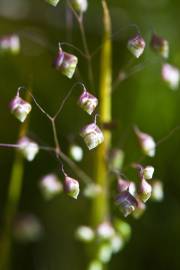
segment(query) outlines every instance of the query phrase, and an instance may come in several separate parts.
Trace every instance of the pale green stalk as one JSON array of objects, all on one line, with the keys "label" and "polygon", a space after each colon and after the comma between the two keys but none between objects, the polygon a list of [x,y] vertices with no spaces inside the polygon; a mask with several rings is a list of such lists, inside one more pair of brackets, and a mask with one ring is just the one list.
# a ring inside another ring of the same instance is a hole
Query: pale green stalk
[{"label": "pale green stalk", "polygon": [[[99,97],[99,107],[100,125],[111,122],[112,118],[111,113],[112,95],[112,58],[111,33],[111,21],[108,8],[105,0],[102,0],[103,12],[103,18],[104,32],[102,49],[101,54],[100,80]],[[108,153],[111,146],[111,131],[103,129],[104,138],[104,142],[97,148],[94,159],[95,161],[95,180],[96,184],[100,186],[102,191],[98,196],[93,199],[92,206],[92,218],[91,222],[93,227],[96,228],[100,224],[104,222],[109,221],[110,217],[109,204],[109,182],[110,182],[108,169],[107,158]],[[99,244],[95,242],[92,247],[91,259],[93,260],[97,258],[97,252]],[[107,269],[107,265],[103,265],[103,270]]]},{"label": "pale green stalk", "polygon": [[[110,40],[111,32],[111,21],[106,1],[102,0],[103,10],[103,17],[104,33],[102,50],[101,55],[100,85],[99,92],[99,104],[100,124],[111,122],[111,97],[112,75],[112,70],[111,65],[112,57],[111,38]],[[95,227],[100,223],[109,219],[109,194],[108,196],[109,180],[108,167],[106,162],[106,158],[109,150],[111,146],[111,132],[108,130],[104,130],[104,142],[97,149],[95,156],[95,164],[96,168],[95,173],[95,178],[96,184],[100,185],[102,189],[102,193],[94,199],[92,209],[92,222]]]},{"label": "pale green stalk", "polygon": [[[12,228],[13,224],[17,211],[21,194],[22,188],[23,179],[24,171],[24,166],[23,157],[20,152],[16,150],[15,158],[13,164],[10,179],[8,192],[7,197],[7,201],[5,206],[4,217],[4,222],[3,226],[2,237],[0,245],[0,270],[8,270],[10,266],[11,258],[12,235]],[[17,137],[21,138],[26,135],[28,127],[28,121],[27,121],[21,126],[19,134],[19,136]],[[27,100],[31,98],[28,94]]]}]

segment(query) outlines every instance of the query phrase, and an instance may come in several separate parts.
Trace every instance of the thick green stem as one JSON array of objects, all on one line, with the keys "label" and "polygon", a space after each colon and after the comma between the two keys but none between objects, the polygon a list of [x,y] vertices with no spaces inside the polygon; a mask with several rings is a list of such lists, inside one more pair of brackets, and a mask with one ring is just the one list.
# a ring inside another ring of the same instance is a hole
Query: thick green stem
[{"label": "thick green stem", "polygon": [[[100,114],[101,124],[111,122],[111,95],[112,77],[111,72],[112,74],[111,65],[112,57],[111,38],[110,40],[111,32],[111,21],[106,1],[102,0],[103,9],[104,35],[103,39],[103,44],[101,56],[100,84],[99,95],[100,105],[99,103],[100,109],[99,107]],[[108,168],[106,163],[106,159],[109,149],[111,145],[111,132],[108,130],[104,130],[104,143],[99,146],[97,150],[95,159],[96,163],[95,179],[97,184],[101,186],[102,190],[102,193],[94,199],[92,209],[92,221],[94,227],[101,223],[108,219],[109,219],[109,202],[108,189],[109,183]]]},{"label": "thick green stem", "polygon": [[[12,235],[12,227],[17,210],[21,194],[23,180],[24,168],[23,157],[19,151],[17,149],[13,165],[10,180],[7,200],[5,208],[3,229],[0,247],[0,270],[7,270],[9,269],[11,258],[10,260],[11,255]],[[22,125],[22,126],[20,130],[19,135],[18,137],[21,138],[26,135],[28,127],[28,121]],[[28,99],[30,99],[30,96],[28,96]]]},{"label": "thick green stem", "polygon": [[9,190],[8,195],[7,203],[5,211],[5,222],[1,245],[1,251],[0,249],[1,255],[0,266],[0,270],[4,270],[9,269],[10,258],[11,248],[11,240],[12,226],[18,205],[20,197],[22,184],[24,168],[23,165],[23,160],[21,155],[17,151],[16,155],[15,160],[13,164],[12,173],[11,173]]},{"label": "thick green stem", "polygon": [[[111,21],[108,8],[105,0],[102,0],[103,12],[103,20],[104,30],[103,43],[101,55],[100,83],[99,94],[99,109],[101,125],[111,122],[111,105],[112,99],[111,95],[112,89],[112,59],[111,34]],[[95,228],[100,224],[109,220],[110,219],[109,210],[109,175],[107,163],[107,157],[109,150],[111,146],[111,133],[109,130],[103,129],[104,137],[104,141],[97,149],[95,155],[95,178],[96,184],[100,186],[102,191],[97,197],[95,197],[92,203],[92,226]],[[91,251],[92,260],[96,260],[99,247],[98,241],[93,244]],[[103,265],[103,270],[107,269],[107,265]]]}]

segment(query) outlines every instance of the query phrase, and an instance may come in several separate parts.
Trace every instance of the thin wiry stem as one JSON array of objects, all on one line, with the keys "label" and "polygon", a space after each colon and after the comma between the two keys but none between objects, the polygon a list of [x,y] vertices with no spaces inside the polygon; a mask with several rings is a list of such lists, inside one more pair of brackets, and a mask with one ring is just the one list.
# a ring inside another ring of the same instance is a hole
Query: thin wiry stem
[{"label": "thin wiry stem", "polygon": [[[33,94],[29,91],[27,89],[28,94],[30,95],[33,100],[35,104],[42,113],[50,120],[53,118],[42,108],[42,107],[37,101]],[[17,92],[17,96],[21,95],[20,94],[21,89],[22,90],[26,90],[26,87],[22,86],[18,88]]]},{"label": "thin wiry stem", "polygon": [[16,33],[19,34],[19,36],[28,40],[29,40],[35,44],[39,45],[42,48],[44,48],[51,52],[54,52],[55,48],[56,50],[55,46],[46,40],[45,40],[43,36],[41,36],[39,32],[38,34],[36,33],[24,30],[21,30]]},{"label": "thin wiry stem", "polygon": [[[68,92],[67,94],[64,98],[59,107],[59,108],[54,116],[52,116],[48,113],[45,110],[37,101],[33,94],[29,91],[28,92],[28,93],[32,98],[35,104],[40,111],[52,122],[52,120],[55,121],[57,117],[58,117],[65,105],[65,104],[69,98],[72,93],[72,92],[75,88],[78,85],[82,86],[83,90],[86,90],[85,85],[81,82],[76,82],[71,88]],[[26,90],[26,87],[22,86],[18,88],[17,92],[17,96],[21,95],[20,94],[21,89],[22,90]]]},{"label": "thin wiry stem", "polygon": [[[81,180],[88,184],[88,183],[92,183],[94,181],[73,161],[64,153],[61,151],[57,156],[57,151],[54,147],[46,146],[39,145],[39,149],[45,151],[50,152],[54,152],[59,161],[59,157],[60,158],[70,167]],[[0,143],[0,148],[9,148],[22,149],[22,146],[18,144],[10,144]],[[54,128],[56,129],[55,125]]]},{"label": "thin wiry stem", "polygon": [[87,59],[88,57],[84,52],[77,47],[70,43],[66,42],[61,42],[59,43],[61,46],[65,45],[74,49],[78,52],[80,52],[78,53],[82,55],[81,56]]},{"label": "thin wiry stem", "polygon": [[[89,183],[94,181],[82,170],[77,166],[75,162],[74,162],[67,156],[61,151],[61,149],[58,137],[57,130],[55,122],[56,118],[58,117],[64,106],[66,102],[70,96],[73,90],[78,84],[81,85],[85,90],[85,88],[84,84],[80,82],[76,82],[69,91],[61,103],[61,104],[56,114],[52,117],[47,113],[37,101],[30,91],[29,93],[38,109],[46,116],[51,123],[52,127],[53,135],[54,140],[55,148],[50,148],[41,146],[40,149],[44,150],[49,149],[52,151],[54,151],[58,160],[62,159],[62,160],[66,162],[69,166],[79,177],[82,180],[86,183]],[[17,93],[18,96],[20,92],[20,91],[25,88],[23,87],[19,87]],[[5,147],[5,144],[2,144],[2,147]],[[14,147],[18,145],[13,145]],[[10,147],[10,143],[8,146]]]},{"label": "thin wiry stem", "polygon": [[[67,163],[72,170],[76,173],[79,178],[83,180],[86,184],[91,183],[93,182],[91,178],[81,169],[77,166],[75,162],[74,162],[66,155],[62,152],[60,146],[58,138],[57,131],[54,119],[51,119],[52,124],[53,132],[56,154],[57,159],[61,161],[62,160]],[[63,168],[63,163],[62,166]]]},{"label": "thin wiry stem", "polygon": [[[9,148],[22,149],[22,146],[19,144],[10,144],[0,143],[0,148]],[[54,153],[55,149],[53,147],[45,146],[39,146],[40,151],[41,150],[48,151],[53,151]]]},{"label": "thin wiry stem", "polygon": [[67,39],[70,43],[72,41],[72,37],[73,21],[73,17],[71,11],[70,11],[68,6],[66,3],[66,17],[65,15],[66,21],[66,31]]},{"label": "thin wiry stem", "polygon": [[56,152],[57,156],[60,154],[61,150],[58,138],[56,127],[54,119],[51,119],[53,134],[54,140]]},{"label": "thin wiry stem", "polygon": [[180,125],[177,126],[173,129],[165,136],[159,140],[156,144],[156,148],[160,145],[165,142],[173,135],[174,135],[175,132],[180,130]]},{"label": "thin wiry stem", "polygon": [[0,143],[0,147],[3,148],[17,148],[17,149],[22,147],[18,144],[8,144]]},{"label": "thin wiry stem", "polygon": [[84,27],[83,20],[80,20],[79,23],[80,30],[81,32],[82,40],[85,52],[87,56],[88,66],[88,74],[91,85],[94,87],[94,78],[92,68],[92,61],[91,57],[87,43],[87,41]]},{"label": "thin wiry stem", "polygon": [[32,94],[30,93],[31,96],[34,102],[41,112],[50,120],[53,118],[40,106],[40,105],[36,100]]},{"label": "thin wiry stem", "polygon": [[[56,48],[54,45],[42,39],[41,38],[38,32],[38,36],[35,36],[34,33],[29,33],[23,30],[22,30],[18,32],[19,34],[20,35],[30,40],[40,46],[44,48],[50,49],[53,53]],[[140,31],[137,25],[135,24],[130,24],[130,25],[122,27],[117,31],[113,33],[110,37],[111,40],[114,40],[114,37],[119,37],[122,33],[125,30],[130,27],[134,27],[136,29],[137,33],[140,33]],[[69,44],[70,40],[69,42],[62,42],[61,45],[66,45],[74,49],[80,53],[83,57],[88,58],[87,54],[86,54],[81,50],[77,47],[70,43]],[[104,44],[103,41],[91,54],[89,51],[89,57],[92,59],[101,49]],[[82,16],[82,14],[80,18],[78,15],[71,7],[71,9],[78,22],[81,18]],[[70,7],[70,4],[67,5]],[[67,32],[69,32],[68,30]],[[69,38],[68,39],[69,41]],[[87,47],[88,49],[88,46]]]},{"label": "thin wiry stem", "polygon": [[[180,125],[179,125],[175,127],[168,133],[168,134],[164,136],[156,142],[156,148],[160,147],[158,146],[169,140],[176,132],[180,130]],[[19,144],[14,144],[4,143],[0,143],[0,148],[11,148],[20,149],[23,147]],[[56,149],[54,147],[39,145],[39,148],[40,150],[56,152]],[[64,160],[68,160],[68,158],[61,150],[62,155],[61,158],[62,156]],[[66,163],[71,163],[69,162],[70,160],[73,164],[74,162],[69,159],[69,161]],[[96,117],[98,116],[97,114]],[[74,164],[73,165],[74,167]]]},{"label": "thin wiry stem", "polygon": [[[180,125],[177,126],[171,130],[168,134],[164,136],[156,142],[156,149],[160,147],[159,146],[169,140],[176,132],[180,130]],[[142,163],[146,157],[146,155],[142,154],[144,155],[142,155],[138,158],[139,159],[133,162],[131,162],[124,167],[123,170],[125,171],[131,167],[136,163]]]},{"label": "thin wiry stem", "polygon": [[93,183],[93,182],[92,178],[87,175],[81,168],[66,155],[61,151],[59,155],[62,160],[75,172],[77,176],[81,179],[87,184]]},{"label": "thin wiry stem", "polygon": [[82,16],[82,12],[79,16],[72,6],[69,0],[67,2],[67,3],[72,12],[77,20],[78,22]]},{"label": "thin wiry stem", "polygon": [[147,66],[152,65],[157,63],[157,61],[146,61],[148,62],[140,63],[134,66],[128,71],[125,70],[125,68],[120,71],[118,75],[113,84],[112,90],[113,94],[117,89],[117,88],[121,82],[129,78],[135,74],[145,69]]},{"label": "thin wiry stem", "polygon": [[76,82],[71,88],[68,92],[66,96],[64,97],[63,101],[62,101],[60,106],[56,113],[53,117],[52,117],[55,121],[56,119],[59,115],[64,107],[65,104],[69,98],[72,93],[72,92],[75,88],[76,87],[78,86],[76,85],[81,85],[85,91],[85,87],[83,83],[81,82]]},{"label": "thin wiry stem", "polygon": [[80,13],[80,15],[74,10],[69,0],[68,2],[69,8],[71,9],[75,17],[76,18],[79,25],[82,41],[84,49],[85,54],[87,59],[88,67],[88,75],[91,86],[94,87],[94,77],[92,67],[92,61],[90,51],[88,45],[86,36],[84,27],[83,18],[83,13]]},{"label": "thin wiry stem", "polygon": [[117,89],[118,87],[121,83],[129,78],[135,74],[141,71],[145,68],[145,65],[141,63],[142,64],[139,64],[133,68],[131,69],[133,70],[131,70],[127,72],[128,71],[121,70],[118,74],[118,75],[113,84],[112,91],[113,94]]},{"label": "thin wiry stem", "polygon": [[83,21],[83,19],[80,19],[79,22],[80,29],[82,37],[83,46],[86,54],[89,60],[91,58],[89,48],[87,42],[85,31]]},{"label": "thin wiry stem", "polygon": [[[140,33],[140,31],[139,27],[135,24],[131,24],[129,25],[121,27],[118,31],[117,31],[111,34],[109,37],[110,40],[115,40],[114,38],[117,36],[118,37],[123,34],[121,33],[126,30],[131,27],[135,28],[137,33]],[[102,42],[101,45],[98,46],[91,55],[91,58],[95,56],[102,48],[104,46],[104,42]]]}]

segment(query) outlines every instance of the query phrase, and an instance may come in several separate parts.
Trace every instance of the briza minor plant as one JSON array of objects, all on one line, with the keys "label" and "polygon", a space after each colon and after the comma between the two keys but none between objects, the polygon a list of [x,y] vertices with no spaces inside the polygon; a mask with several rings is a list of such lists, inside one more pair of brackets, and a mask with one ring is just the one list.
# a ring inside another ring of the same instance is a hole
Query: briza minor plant
[{"label": "briza minor plant", "polygon": [[[91,217],[88,225],[84,224],[79,226],[75,231],[75,237],[89,246],[89,262],[87,266],[87,270],[101,270],[106,268],[111,259],[113,254],[118,253],[129,239],[131,232],[130,226],[125,218],[131,215],[138,219],[146,209],[148,200],[152,199],[161,201],[163,197],[163,186],[159,180],[152,180],[154,173],[154,168],[149,164],[144,164],[144,159],[129,164],[128,169],[133,168],[137,174],[135,181],[130,179],[124,173],[123,161],[124,155],[122,149],[112,148],[112,139],[113,133],[111,128],[113,124],[112,111],[112,95],[113,91],[112,72],[112,44],[113,36],[111,26],[111,19],[106,1],[102,0],[103,20],[104,31],[102,44],[98,49],[101,53],[100,84],[97,93],[93,87],[94,81],[92,62],[93,53],[89,50],[83,21],[84,15],[88,8],[88,2],[84,0],[71,0],[67,2],[69,9],[77,20],[82,38],[83,49],[76,48],[73,44],[61,42],[57,45],[57,54],[52,64],[58,72],[69,79],[75,77],[78,65],[78,54],[87,60],[89,82],[85,83],[79,82],[75,83],[65,97],[56,113],[51,115],[38,103],[32,92],[25,87],[19,87],[15,96],[10,103],[10,112],[23,124],[17,144],[1,144],[0,147],[13,147],[18,149],[10,184],[9,195],[5,212],[5,221],[3,233],[2,251],[1,269],[7,269],[10,256],[12,231],[17,237],[22,238],[21,231],[25,240],[39,239],[37,235],[41,235],[41,226],[32,218],[23,219],[13,227],[13,223],[17,212],[22,182],[17,185],[17,179],[23,180],[23,171],[22,157],[32,162],[40,150],[52,151],[58,160],[60,177],[51,172],[40,179],[39,187],[45,200],[49,200],[63,192],[76,201],[81,194],[92,201],[89,211]],[[81,91],[76,105],[90,116],[90,120],[82,128],[79,134],[90,152],[94,150],[94,157],[95,163],[93,168],[94,176],[90,177],[80,167],[77,163],[83,158],[83,150],[78,144],[70,145],[70,157],[62,151],[56,125],[56,121],[70,96],[75,89]],[[47,117],[51,124],[54,141],[54,147],[40,145],[27,136],[28,118],[35,105]],[[179,86],[179,69],[168,63],[169,47],[168,41],[154,33],[150,43],[151,48],[162,58],[162,77],[174,91]],[[161,142],[156,142],[153,137],[135,126],[134,133],[144,156],[155,157],[157,146]],[[140,32],[136,31],[127,41],[127,48],[134,58],[140,58],[147,46]],[[0,49],[2,53],[18,54],[20,50],[20,41],[17,35],[0,38]],[[61,1],[46,0],[51,6],[56,6]],[[70,167],[75,175],[67,173],[65,166]],[[63,49],[67,44],[70,49],[74,49],[77,53]],[[119,210],[114,213],[111,209],[112,204]],[[122,77],[118,77],[116,84],[121,82]],[[63,177],[63,181],[58,180]],[[116,187],[114,191],[114,182]]]}]

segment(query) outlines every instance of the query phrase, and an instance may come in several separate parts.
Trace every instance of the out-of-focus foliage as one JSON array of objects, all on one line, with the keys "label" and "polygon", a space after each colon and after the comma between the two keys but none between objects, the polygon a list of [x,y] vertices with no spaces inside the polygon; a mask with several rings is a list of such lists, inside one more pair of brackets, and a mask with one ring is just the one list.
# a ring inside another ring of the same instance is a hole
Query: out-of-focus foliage
[{"label": "out-of-focus foliage", "polygon": [[[56,9],[50,6],[44,0],[0,0],[0,36],[9,33],[16,33],[20,35],[22,44],[22,50],[19,56],[0,56],[0,121],[1,125],[0,142],[9,143],[15,143],[18,135],[19,123],[11,115],[8,108],[9,102],[15,94],[17,87],[24,85],[31,85],[34,94],[40,103],[52,114],[56,111],[60,102],[73,83],[52,68],[52,60],[56,54],[59,41],[71,41],[76,47],[82,48],[77,22],[73,21],[73,28],[66,24],[66,12],[65,1],[61,1]],[[74,230],[81,224],[87,224],[89,216],[88,211],[89,203],[81,196],[77,202],[61,195],[56,197],[51,201],[44,201],[39,188],[39,180],[42,176],[51,172],[59,173],[57,163],[53,156],[46,152],[41,152],[32,164],[26,164],[24,181],[19,212],[32,213],[38,216],[44,228],[41,240],[37,243],[27,245],[14,243],[13,264],[13,270],[25,269],[29,270],[38,269],[57,270],[55,269],[74,270],[85,269],[85,252],[80,244],[73,238]],[[157,154],[152,164],[156,169],[155,176],[163,181],[165,192],[165,197],[163,202],[157,204],[150,202],[147,211],[139,221],[129,219],[132,226],[132,239],[123,251],[112,259],[110,269],[135,270],[154,269],[173,270],[180,269],[179,255],[180,227],[180,171],[179,167],[180,159],[180,132],[177,128],[175,133],[157,148]],[[137,62],[142,68],[141,72],[135,73],[117,87],[113,95],[113,117],[117,124],[113,137],[113,145],[122,147],[126,151],[125,163],[129,164],[140,157],[140,152],[132,128],[135,123],[143,130],[151,134],[158,141],[179,125],[180,103],[180,91],[172,91],[161,79],[161,61],[147,45],[144,55]],[[180,67],[180,27],[179,14],[180,4],[178,0],[158,0],[154,1],[146,0],[126,1],[113,0],[109,2],[112,18],[114,35],[113,40],[113,69],[114,77],[129,63],[131,56],[126,47],[127,39],[134,34],[134,29],[128,26],[132,24],[137,24],[148,45],[153,29],[170,42],[170,63]],[[77,108],[76,103],[79,93],[75,90],[61,114],[57,124],[61,144],[64,151],[68,152],[68,143],[73,136],[80,145],[81,141],[78,134],[81,127],[89,118]],[[89,1],[89,8],[85,16],[85,23],[89,46],[92,52],[101,43],[102,29],[100,1]],[[52,136],[49,124],[46,118],[34,107],[32,112],[29,135],[43,144],[52,144]],[[0,208],[2,215],[4,208],[13,158],[13,150],[0,149]],[[93,68],[96,80],[95,89],[98,90],[99,54],[93,58]],[[80,57],[79,68],[81,75],[88,87],[85,60]],[[87,155],[82,165],[87,172],[91,175],[91,155]],[[76,53],[71,48],[65,48],[70,52]],[[86,155],[88,150],[82,145]]]}]

